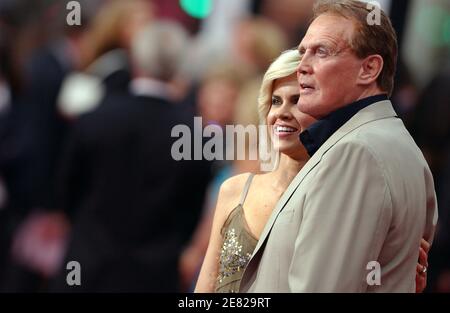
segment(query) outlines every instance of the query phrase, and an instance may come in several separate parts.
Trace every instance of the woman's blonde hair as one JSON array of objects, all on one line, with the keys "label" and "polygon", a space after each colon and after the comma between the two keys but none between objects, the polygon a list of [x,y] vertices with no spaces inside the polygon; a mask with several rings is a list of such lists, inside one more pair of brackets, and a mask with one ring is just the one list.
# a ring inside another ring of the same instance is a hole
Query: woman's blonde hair
[{"label": "woman's blonde hair", "polygon": [[[271,98],[272,100],[273,87],[275,80],[290,76],[296,72],[300,62],[300,56],[298,51],[293,49],[285,51],[270,65],[263,78],[258,97],[258,107],[260,122],[261,125],[266,125],[266,119],[271,107]],[[261,161],[261,171],[273,171],[278,165],[278,153],[274,151],[267,127],[263,127],[267,131],[259,131],[259,154]],[[269,157],[269,163],[263,159]]]},{"label": "woman's blonde hair", "polygon": [[265,125],[265,120],[267,116],[271,106],[271,101],[273,89],[273,85],[275,80],[289,76],[295,73],[299,65],[300,60],[300,56],[298,51],[293,49],[285,51],[270,65],[263,78],[259,93],[258,100],[258,109],[261,123]]}]

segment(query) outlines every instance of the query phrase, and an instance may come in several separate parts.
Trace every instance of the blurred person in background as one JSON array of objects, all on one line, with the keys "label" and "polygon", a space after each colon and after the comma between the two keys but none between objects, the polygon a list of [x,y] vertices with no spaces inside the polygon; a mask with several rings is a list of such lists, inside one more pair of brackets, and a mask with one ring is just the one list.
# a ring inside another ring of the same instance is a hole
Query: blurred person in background
[{"label": "blurred person in background", "polygon": [[61,268],[61,274],[54,279],[51,290],[70,292],[179,292],[178,259],[182,245],[188,239],[197,219],[203,201],[202,182],[203,173],[195,167],[196,163],[175,161],[171,156],[172,143],[171,132],[173,126],[192,122],[183,109],[173,103],[173,96],[170,83],[176,74],[188,40],[186,32],[176,24],[164,21],[156,21],[143,28],[132,41],[131,52],[133,68],[133,78],[130,84],[130,93],[108,95],[96,110],[81,117],[76,123],[62,163],[60,185],[60,207],[64,209],[73,224],[66,261],[74,260],[80,262],[82,274],[82,285],[75,288],[66,285],[66,267]]},{"label": "blurred person in background", "polygon": [[[69,125],[59,113],[56,104],[56,100],[62,81],[67,74],[79,65],[80,42],[91,15],[86,5],[81,26],[71,27],[65,24],[66,9],[62,2],[57,2],[47,5],[33,3],[30,17],[17,22],[18,28],[13,32],[18,40],[11,40],[9,66],[13,73],[10,77],[14,85],[11,109],[8,118],[8,130],[6,138],[2,138],[2,168],[5,172],[8,194],[8,229],[12,237],[11,248],[8,252],[8,261],[5,267],[5,277],[0,287],[4,291],[35,291],[40,289],[45,281],[52,273],[61,256],[63,243],[62,236],[66,233],[64,219],[59,214],[47,213],[55,208],[54,194],[56,165],[67,130]],[[57,26],[51,32],[45,27],[39,28],[43,21],[55,17]],[[19,17],[22,9],[29,3],[16,2]]]},{"label": "blurred person in background", "polygon": [[413,131],[413,127],[414,117],[419,99],[420,94],[417,86],[414,82],[407,65],[403,63],[400,58],[398,65],[395,81],[396,81],[393,92],[392,97],[392,102],[395,110],[404,123],[406,128],[411,132]]},{"label": "blurred person in background", "polygon": [[418,145],[423,152],[427,160],[434,175],[440,217],[437,228],[435,241],[433,245],[433,249],[430,254],[430,261],[433,267],[430,273],[430,291],[445,292],[450,292],[450,238],[449,234],[450,224],[450,200],[449,196],[450,168],[450,63],[446,63],[430,82],[421,95],[416,109],[414,112],[414,118],[411,126],[413,135]]},{"label": "blurred person in background", "polygon": [[279,53],[288,48],[286,36],[277,24],[264,17],[240,15],[233,20],[232,26],[227,27],[227,46],[218,48],[214,46],[214,40],[219,40],[223,44],[221,37],[212,37],[212,35],[204,35],[207,37],[202,37],[203,33],[200,32],[195,38],[187,57],[191,60],[185,67],[184,71],[189,74],[193,78],[195,82],[201,82],[205,75],[209,73],[211,69],[220,64],[234,63],[239,69],[249,77],[261,76],[272,60],[276,58]]},{"label": "blurred person in background", "polygon": [[287,49],[288,45],[287,36],[277,24],[267,18],[261,17],[248,17],[237,23],[232,43],[233,43],[232,57],[237,66],[246,70],[250,76],[262,76],[266,69],[277,56],[283,51]]},{"label": "blurred person in background", "polygon": [[[9,238],[7,221],[8,223],[8,213],[7,209],[8,201],[8,191],[4,176],[5,167],[3,163],[6,162],[4,154],[5,154],[4,139],[7,135],[8,129],[8,119],[11,108],[11,90],[8,82],[5,77],[5,65],[2,61],[0,64],[0,152],[0,227],[0,281],[3,281],[3,273],[8,254],[8,238]],[[4,39],[0,31],[0,58],[3,59],[4,55]]]},{"label": "blurred person in background", "polygon": [[231,124],[233,121],[234,114],[241,85],[244,83],[244,79],[245,77],[240,69],[230,63],[222,63],[224,64],[219,64],[207,73],[202,81],[198,92],[197,101],[198,112],[202,118],[204,126],[214,124],[224,129],[226,125]]},{"label": "blurred person in background", "polygon": [[450,154],[447,152],[447,158],[444,169],[442,171],[438,191],[440,195],[439,202],[439,210],[440,218],[437,229],[436,237],[430,257],[430,262],[433,266],[430,272],[430,282],[428,290],[434,292],[450,293],[450,234],[448,230],[450,227],[450,193],[447,191],[450,190]]},{"label": "blurred person in background", "polygon": [[315,1],[313,0],[259,0],[256,6],[257,8],[256,12],[279,26],[282,30],[287,39],[289,48],[297,45],[298,38],[303,37],[306,32],[309,20],[312,18],[312,8]]},{"label": "blurred person in background", "polygon": [[[66,1],[56,1],[43,9],[37,17],[28,22],[24,22],[17,41],[12,47],[11,66],[19,70],[24,68],[19,75],[20,90],[9,118],[11,125],[9,135],[5,140],[5,155],[10,193],[10,205],[12,209],[9,223],[11,228],[17,228],[13,245],[11,265],[7,268],[8,276],[5,285],[7,290],[22,290],[19,276],[32,277],[37,272],[36,277],[50,277],[60,262],[64,242],[62,238],[67,232],[67,224],[59,213],[49,215],[45,212],[34,213],[27,216],[29,212],[36,209],[43,211],[54,208],[55,172],[63,143],[71,123],[70,118],[86,108],[86,97],[90,100],[95,99],[89,108],[100,101],[100,95],[117,90],[126,90],[130,81],[128,67],[128,55],[117,53],[96,63],[95,72],[104,79],[104,84],[99,80],[92,84],[82,84],[81,89],[73,90],[65,97],[61,96],[61,86],[65,95],[68,88],[64,82],[73,70],[83,69],[91,65],[101,54],[120,47],[128,49],[131,35],[148,21],[151,14],[149,1],[117,1],[107,2],[102,6],[103,1],[79,1],[82,8],[81,25],[66,25]],[[52,245],[61,246],[54,257],[41,257],[46,254],[51,255]],[[44,235],[46,228],[54,228],[53,237]],[[73,103],[78,104],[80,92],[82,95],[84,107],[76,107]],[[23,14],[23,5],[17,4],[18,15]],[[45,27],[36,27],[42,23],[42,19],[48,21]],[[29,274],[22,274],[22,267],[28,268]],[[100,13],[96,16],[97,8],[101,7]],[[95,17],[93,25],[89,22]],[[107,87],[103,94],[103,86]],[[19,285],[15,288],[14,281]],[[41,241],[35,239],[43,237]]]},{"label": "blurred person in background", "polygon": [[81,48],[79,70],[70,74],[65,80],[58,98],[58,106],[60,111],[66,118],[73,119],[79,115],[93,110],[98,106],[105,95],[118,92],[123,92],[127,90],[131,79],[129,54],[132,38],[146,25],[154,19],[155,11],[152,0],[133,0],[127,1],[113,0],[105,3],[101,8],[95,19],[91,24],[86,34],[80,44]]},{"label": "blurred person in background", "polygon": [[[198,101],[200,87],[206,83],[212,73],[221,71],[221,68],[228,67],[235,71],[238,69],[241,80],[242,88],[247,89],[246,85],[259,86],[262,75],[270,62],[278,56],[280,52],[287,48],[287,43],[284,35],[277,25],[264,18],[252,17],[244,18],[242,17],[234,21],[229,41],[228,53],[220,52],[210,55],[206,48],[204,49],[204,44],[208,44],[208,41],[203,42],[197,37],[191,45],[186,57],[189,61],[184,63],[182,71],[185,76],[192,78],[192,84],[189,86],[190,90],[183,102],[185,106],[192,107],[195,112],[200,115]],[[215,108],[219,108],[221,104],[226,112],[229,105],[222,101],[217,96]]]},{"label": "blurred person in background", "polygon": [[[193,39],[193,43],[187,57],[190,61],[186,69],[191,77],[197,82],[201,80],[204,74],[208,72],[209,68],[213,67],[224,60],[230,59],[230,57],[233,53],[233,42],[236,35],[236,29],[237,25],[241,20],[249,15],[249,0],[216,0],[211,2],[211,12],[202,20],[197,33]],[[158,0],[159,3],[168,1]]]}]

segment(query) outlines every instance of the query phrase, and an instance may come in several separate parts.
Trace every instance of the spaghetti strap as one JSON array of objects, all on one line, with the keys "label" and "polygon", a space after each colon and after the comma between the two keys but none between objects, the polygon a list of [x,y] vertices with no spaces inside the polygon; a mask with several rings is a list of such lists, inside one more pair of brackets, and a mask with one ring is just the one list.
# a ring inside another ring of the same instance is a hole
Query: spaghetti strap
[{"label": "spaghetti strap", "polygon": [[239,200],[239,205],[243,206],[245,200],[249,190],[249,188],[251,184],[252,180],[254,176],[254,173],[250,173],[249,177],[248,178],[244,187],[244,189],[241,195],[240,202]]}]

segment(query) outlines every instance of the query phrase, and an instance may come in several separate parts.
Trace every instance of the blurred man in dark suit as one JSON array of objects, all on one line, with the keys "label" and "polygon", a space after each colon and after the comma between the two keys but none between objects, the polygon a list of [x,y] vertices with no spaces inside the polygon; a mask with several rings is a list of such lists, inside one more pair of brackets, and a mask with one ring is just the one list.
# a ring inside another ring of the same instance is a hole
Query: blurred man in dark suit
[{"label": "blurred man in dark suit", "polygon": [[[132,48],[134,76],[130,86],[130,93],[107,95],[97,110],[81,118],[76,125],[62,164],[60,190],[60,207],[66,211],[73,225],[71,238],[64,266],[52,285],[51,290],[59,291],[108,292],[175,292],[179,290],[179,281],[177,267],[179,253],[193,228],[200,211],[208,175],[208,171],[194,162],[176,162],[171,155],[171,148],[175,138],[171,139],[171,129],[178,124],[188,124],[192,122],[192,115],[173,104],[170,83],[176,72],[187,43],[187,35],[177,25],[167,22],[155,22],[141,32],[134,41]],[[67,286],[65,264],[70,261],[78,261],[81,267],[81,286]]]}]

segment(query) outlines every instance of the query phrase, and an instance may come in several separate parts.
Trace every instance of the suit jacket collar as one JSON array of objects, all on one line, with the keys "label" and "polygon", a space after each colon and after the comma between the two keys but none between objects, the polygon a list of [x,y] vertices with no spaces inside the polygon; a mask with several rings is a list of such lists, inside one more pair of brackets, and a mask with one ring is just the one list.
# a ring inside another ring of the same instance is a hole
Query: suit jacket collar
[{"label": "suit jacket collar", "polygon": [[324,117],[314,123],[300,134],[300,139],[310,156],[312,156],[328,138],[357,113],[364,108],[378,102],[383,101],[388,99],[386,94],[380,94],[364,98],[349,104],[337,110],[336,110]]},{"label": "suit jacket collar", "polygon": [[309,172],[320,162],[324,154],[342,138],[349,133],[363,125],[370,122],[381,119],[396,117],[397,115],[394,110],[392,104],[388,99],[383,101],[377,102],[363,109],[356,114],[346,123],[337,130],[317,151],[299,172],[288,187],[278,202],[273,211],[261,235],[257,245],[252,256],[256,255],[267,238],[279,213],[280,213],[295,191]]}]

